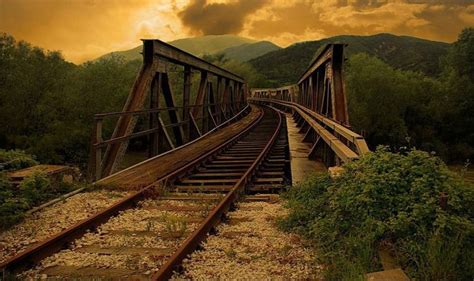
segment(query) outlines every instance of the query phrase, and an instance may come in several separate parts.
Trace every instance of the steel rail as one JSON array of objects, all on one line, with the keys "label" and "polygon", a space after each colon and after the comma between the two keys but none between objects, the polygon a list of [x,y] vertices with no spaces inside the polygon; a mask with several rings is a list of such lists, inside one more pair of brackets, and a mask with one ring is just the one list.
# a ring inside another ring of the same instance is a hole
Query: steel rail
[{"label": "steel rail", "polygon": [[82,236],[88,229],[94,228],[104,223],[112,216],[116,214],[120,211],[134,207],[140,201],[147,198],[152,194],[154,189],[159,183],[164,182],[187,171],[229,145],[242,137],[257,125],[263,117],[263,111],[259,109],[259,116],[243,130],[234,136],[203,155],[198,156],[180,168],[171,172],[145,187],[129,196],[115,203],[106,209],[99,212],[94,215],[79,222],[57,234],[37,244],[32,247],[21,252],[0,264],[0,268],[1,272],[15,272],[37,263],[43,259],[59,251],[67,244]]},{"label": "steel rail", "polygon": [[269,152],[271,148],[277,139],[282,126],[282,116],[279,112],[275,111],[279,117],[277,128],[268,142],[251,166],[227,194],[224,198],[207,217],[205,221],[187,238],[179,248],[161,268],[159,271],[152,276],[152,280],[167,280],[172,276],[175,269],[181,264],[183,260],[197,248],[202,241],[206,239],[207,235],[221,220],[235,202],[239,199],[247,184]]}]

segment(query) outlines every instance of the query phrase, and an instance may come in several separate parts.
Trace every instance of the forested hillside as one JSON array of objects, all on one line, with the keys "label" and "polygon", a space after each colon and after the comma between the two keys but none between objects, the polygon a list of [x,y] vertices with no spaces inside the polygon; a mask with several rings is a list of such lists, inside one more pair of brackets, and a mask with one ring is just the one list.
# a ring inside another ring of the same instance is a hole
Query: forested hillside
[{"label": "forested hillside", "polygon": [[349,58],[352,54],[365,53],[377,57],[391,66],[403,70],[420,71],[430,76],[435,76],[439,74],[441,70],[439,66],[439,59],[447,54],[449,48],[449,44],[440,42],[436,42],[407,36],[397,36],[390,34],[378,34],[371,36],[351,36],[347,35],[332,37],[320,40],[304,42],[295,44],[280,50],[271,52],[250,61],[250,64],[260,73],[265,77],[268,82],[265,86],[279,86],[287,84],[295,83],[300,76],[308,66],[318,49],[328,43],[344,43],[348,44],[346,51]]},{"label": "forested hillside", "polygon": [[230,59],[242,62],[245,62],[263,55],[267,53],[281,49],[280,47],[268,41],[261,41],[254,43],[250,43],[228,48],[218,53],[219,55],[221,54]]}]

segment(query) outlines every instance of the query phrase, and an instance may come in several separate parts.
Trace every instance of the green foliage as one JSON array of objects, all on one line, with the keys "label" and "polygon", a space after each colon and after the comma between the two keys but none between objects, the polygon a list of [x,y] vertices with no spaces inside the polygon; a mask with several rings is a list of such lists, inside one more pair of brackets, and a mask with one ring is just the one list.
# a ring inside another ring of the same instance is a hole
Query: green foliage
[{"label": "green foliage", "polygon": [[[92,128],[93,113],[109,111],[117,111],[122,108],[140,65],[139,61],[126,62],[121,58],[113,56],[93,62],[89,62],[79,66],[66,62],[58,52],[46,52],[23,41],[17,42],[10,35],[0,34],[0,101],[0,147],[23,149],[37,156],[40,161],[46,163],[62,163],[66,162],[84,165],[88,156],[88,150]],[[105,133],[112,131],[111,124],[105,123]]]},{"label": "green foliage", "polygon": [[225,54],[222,53],[214,55],[207,55],[203,56],[203,59],[219,66],[244,78],[248,82],[249,88],[256,87],[259,85],[265,84],[264,77],[255,70],[249,63],[241,62],[231,59],[227,58]]},{"label": "green foliage", "polygon": [[267,41],[258,41],[260,42],[243,44],[238,46],[228,48],[218,53],[225,55],[227,58],[241,62],[246,62],[252,59],[256,58],[272,51],[280,50],[281,48],[271,42]]},{"label": "green foliage", "polygon": [[354,55],[349,59],[346,70],[346,84],[351,123],[356,131],[363,132],[369,144],[373,148],[380,144],[385,144],[395,148],[404,147],[414,147],[427,151],[436,151],[444,160],[452,162],[463,162],[474,157],[474,118],[472,113],[474,109],[474,74],[469,71],[469,63],[472,59],[471,53],[474,52],[474,28],[464,30],[443,62],[443,74],[441,79],[430,78],[422,74],[398,70],[386,64],[381,60],[366,54],[360,54]]},{"label": "green foliage", "polygon": [[0,149],[0,171],[5,170],[15,170],[25,168],[32,166],[39,164],[32,155],[27,154],[23,151],[19,150],[8,150]]},{"label": "green foliage", "polygon": [[22,219],[26,211],[51,199],[74,190],[76,186],[72,184],[61,182],[57,182],[51,183],[44,173],[37,172],[33,174],[22,181],[19,186],[15,187],[9,182],[5,173],[0,173],[0,229],[6,228],[16,223]]},{"label": "green foliage", "polygon": [[440,116],[441,120],[439,123],[442,141],[449,144],[449,153],[451,158],[463,160],[474,156],[474,117],[473,113],[474,107],[474,28],[466,28],[461,33],[458,39],[454,44],[445,60],[443,62],[443,81],[446,89],[444,99],[440,99],[437,105],[441,110]]},{"label": "green foliage", "polygon": [[41,202],[45,199],[49,197],[51,190],[51,183],[45,174],[40,172],[36,172],[26,178],[20,183],[19,188],[23,198],[31,205],[35,205]]},{"label": "green foliage", "polygon": [[[381,147],[357,161],[344,166],[345,172],[335,179],[330,179],[328,175],[319,175],[294,188],[286,195],[291,213],[282,223],[284,228],[302,233],[317,245],[322,261],[329,264],[327,277],[331,280],[348,280],[361,273],[376,270],[380,267],[377,261],[377,247],[382,243],[392,245],[403,266],[416,280],[471,280],[474,275],[474,268],[471,262],[474,254],[474,187],[453,175],[441,160],[425,152],[413,150],[404,154],[388,152],[387,148]],[[443,209],[440,205],[441,195],[447,195],[447,208]]]},{"label": "green foliage", "polygon": [[15,191],[13,187],[10,183],[5,173],[0,173],[0,230],[9,226],[15,223],[20,220],[23,216],[24,212],[28,209],[28,205],[26,201],[22,199],[15,197]]}]

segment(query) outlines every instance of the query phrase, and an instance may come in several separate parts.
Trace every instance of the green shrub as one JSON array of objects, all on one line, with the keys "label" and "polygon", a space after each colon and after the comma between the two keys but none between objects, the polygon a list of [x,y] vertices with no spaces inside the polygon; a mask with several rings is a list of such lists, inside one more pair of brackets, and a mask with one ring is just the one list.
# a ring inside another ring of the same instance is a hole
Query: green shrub
[{"label": "green shrub", "polygon": [[21,150],[8,150],[0,149],[0,171],[5,170],[15,170],[25,168],[32,166],[39,164],[38,163],[33,156],[27,154]]},{"label": "green shrub", "polygon": [[14,194],[14,189],[7,177],[4,173],[0,173],[0,229],[3,229],[14,224],[22,218],[25,210],[28,208],[28,204],[24,200],[16,198]]},{"label": "green shrub", "polygon": [[51,182],[44,173],[36,172],[31,175],[25,178],[20,184],[19,189],[21,193],[21,197],[22,197],[32,206],[40,203],[51,196],[53,192],[52,191]]},{"label": "green shrub", "polygon": [[26,211],[29,207],[25,200],[18,198],[9,198],[0,203],[0,229],[4,229],[16,223],[22,219]]},{"label": "green shrub", "polygon": [[[359,274],[380,269],[377,257],[377,249],[380,243],[392,245],[403,266],[413,278],[421,280],[471,280],[474,275],[472,262],[474,255],[474,187],[452,174],[440,159],[425,152],[413,150],[405,154],[393,153],[381,146],[376,152],[363,156],[360,160],[344,165],[345,171],[339,178],[332,179],[327,175],[314,176],[304,183],[294,188],[286,195],[291,214],[282,222],[282,227],[288,230],[296,230],[312,240],[319,249],[318,253],[324,263],[328,264],[327,279],[332,280],[348,280]],[[447,205],[444,210],[440,205],[441,196],[447,196]]]},{"label": "green shrub", "polygon": [[0,229],[4,229],[18,222],[23,218],[26,211],[58,196],[69,192],[77,188],[76,184],[62,182],[62,181],[50,183],[51,182],[44,173],[37,172],[26,178],[22,181],[18,187],[13,187],[9,181],[5,173],[0,173]]}]

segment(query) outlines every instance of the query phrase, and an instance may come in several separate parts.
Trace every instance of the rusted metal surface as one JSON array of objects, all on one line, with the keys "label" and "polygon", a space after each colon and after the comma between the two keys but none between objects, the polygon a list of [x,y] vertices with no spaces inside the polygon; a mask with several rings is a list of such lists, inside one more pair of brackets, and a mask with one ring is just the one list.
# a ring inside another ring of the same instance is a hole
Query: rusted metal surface
[{"label": "rusted metal surface", "polygon": [[[123,156],[126,152],[129,140],[136,137],[149,136],[148,156],[152,157],[173,148],[178,147],[198,137],[223,122],[222,115],[228,119],[245,106],[245,81],[241,77],[159,40],[153,40],[143,40],[143,65],[136,79],[123,110],[123,114],[100,114],[95,116],[95,123],[93,135],[90,161],[89,178],[93,181],[109,175],[115,172]],[[184,73],[182,107],[176,106],[176,99],[172,89],[169,73],[182,66]],[[102,133],[103,119],[112,116],[118,116],[118,120],[111,138],[108,142],[103,142]],[[190,105],[192,75],[197,71],[201,73],[201,81],[194,105]],[[136,123],[141,115],[148,118],[149,129],[141,132],[134,132]],[[142,115],[147,99],[151,110],[148,114]],[[160,124],[161,114],[167,115],[164,119],[169,120],[169,124]],[[167,107],[159,109],[161,103]],[[193,115],[187,115],[191,108]],[[212,84],[215,79],[218,85]]]},{"label": "rusted metal surface", "polygon": [[[244,135],[255,126],[262,117],[262,111],[258,110],[259,114],[257,118],[252,119],[243,130],[232,136],[222,143],[206,153],[202,153],[190,161],[178,168],[163,175],[153,183],[143,188],[93,216],[82,221],[70,227],[58,234],[12,257],[0,265],[0,269],[4,271],[14,272],[33,265],[46,257],[51,255],[63,248],[72,241],[80,237],[89,229],[94,228],[108,220],[112,216],[123,210],[133,207],[139,201],[153,194],[156,186],[163,182],[165,182],[176,176],[184,173],[217,152]],[[187,146],[191,146],[193,142],[180,148],[183,149]]]}]

